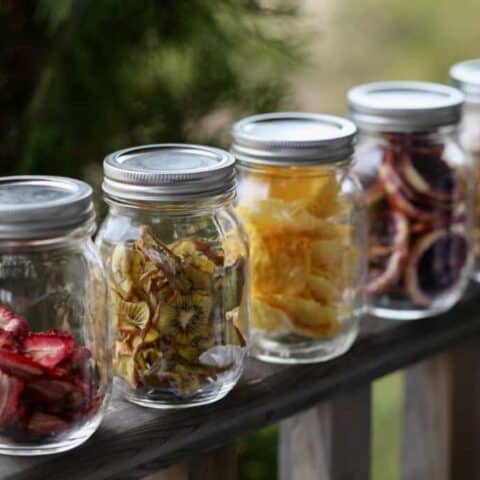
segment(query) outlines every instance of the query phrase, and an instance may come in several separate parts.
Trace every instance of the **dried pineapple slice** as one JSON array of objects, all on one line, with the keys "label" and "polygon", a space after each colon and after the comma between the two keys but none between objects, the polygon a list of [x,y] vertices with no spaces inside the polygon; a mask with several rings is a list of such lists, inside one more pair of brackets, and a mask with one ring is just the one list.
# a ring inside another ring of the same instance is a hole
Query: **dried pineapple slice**
[{"label": "dried pineapple slice", "polygon": [[309,290],[313,298],[314,299],[323,304],[332,304],[338,300],[339,294],[338,290],[335,284],[330,280],[321,276],[312,274],[308,276],[307,282]]},{"label": "dried pineapple slice", "polygon": [[299,207],[280,200],[269,199],[267,200],[260,200],[250,207],[240,206],[238,211],[243,221],[247,224],[247,228],[253,227],[262,234],[277,235],[289,235],[302,234],[315,236],[320,235],[323,237],[334,237],[338,235],[335,225],[322,219],[318,218]]},{"label": "dried pineapple slice", "polygon": [[293,297],[289,297],[281,295],[272,295],[270,303],[274,306],[283,310],[289,315],[295,325],[299,325],[307,328],[318,329],[322,329],[326,332],[336,331],[338,327],[337,314],[336,309],[331,306],[324,306],[314,300]]},{"label": "dried pineapple slice", "polygon": [[292,238],[281,236],[264,238],[254,233],[251,238],[252,262],[251,260],[252,288],[254,293],[282,293],[290,295],[297,295],[304,291],[310,268],[310,249],[308,239],[300,237]]},{"label": "dried pineapple slice", "polygon": [[282,310],[271,306],[267,303],[253,297],[251,304],[252,315],[251,317],[253,326],[257,328],[279,333],[283,332],[288,333],[293,327],[292,323],[288,315]]}]

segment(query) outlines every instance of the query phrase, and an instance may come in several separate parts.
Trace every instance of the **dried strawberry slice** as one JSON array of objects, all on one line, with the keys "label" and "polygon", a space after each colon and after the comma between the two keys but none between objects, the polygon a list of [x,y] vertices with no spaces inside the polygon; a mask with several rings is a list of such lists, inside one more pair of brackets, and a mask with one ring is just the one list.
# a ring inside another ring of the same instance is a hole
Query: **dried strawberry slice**
[{"label": "dried strawberry slice", "polygon": [[29,333],[24,343],[24,354],[41,365],[48,368],[54,368],[73,353],[75,346],[74,338],[69,334],[53,330],[45,333]]},{"label": "dried strawberry slice", "polygon": [[23,390],[24,386],[23,382],[0,371],[0,428],[8,424],[14,423],[17,417],[17,413],[19,409],[20,396]]},{"label": "dried strawberry slice", "polygon": [[0,329],[0,349],[4,349],[13,351],[18,352],[18,351],[20,347],[20,343],[17,338],[13,333]]},{"label": "dried strawberry slice", "polygon": [[36,436],[41,435],[52,435],[56,434],[65,430],[70,426],[68,422],[57,416],[48,414],[38,411],[31,416],[27,426],[27,429],[29,433]]},{"label": "dried strawberry slice", "polygon": [[28,322],[23,318],[15,315],[11,310],[4,306],[0,305],[0,329],[18,336],[23,336],[27,334],[28,330]]},{"label": "dried strawberry slice", "polygon": [[76,386],[72,383],[66,380],[53,379],[47,378],[41,378],[27,382],[26,389],[29,393],[34,393],[36,398],[48,402],[55,402],[63,400],[70,395],[76,390]]},{"label": "dried strawberry slice", "polygon": [[42,365],[24,356],[4,349],[0,349],[0,370],[9,375],[25,380],[29,380],[39,376],[45,375],[47,371]]}]

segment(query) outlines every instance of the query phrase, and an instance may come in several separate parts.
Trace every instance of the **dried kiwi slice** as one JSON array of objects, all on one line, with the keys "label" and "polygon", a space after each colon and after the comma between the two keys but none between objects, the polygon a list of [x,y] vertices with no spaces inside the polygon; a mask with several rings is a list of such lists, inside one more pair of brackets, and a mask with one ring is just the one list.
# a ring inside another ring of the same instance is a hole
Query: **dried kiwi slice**
[{"label": "dried kiwi slice", "polygon": [[180,343],[188,343],[197,337],[207,337],[212,334],[212,326],[210,320],[212,309],[212,298],[208,296],[196,294],[179,296],[169,303],[164,305],[160,312],[159,324],[158,326],[162,335],[167,335],[171,336]]},{"label": "dried kiwi slice", "polygon": [[135,328],[142,330],[146,327],[150,319],[150,309],[147,302],[128,302],[123,300],[119,295],[114,293],[113,296],[113,301],[118,317],[118,328],[121,330],[131,330]]}]

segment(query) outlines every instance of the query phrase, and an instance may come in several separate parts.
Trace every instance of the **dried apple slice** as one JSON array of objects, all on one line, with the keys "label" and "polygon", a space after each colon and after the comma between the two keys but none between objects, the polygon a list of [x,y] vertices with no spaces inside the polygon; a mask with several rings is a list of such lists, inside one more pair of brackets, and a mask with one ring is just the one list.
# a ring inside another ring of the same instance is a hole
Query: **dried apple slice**
[{"label": "dried apple slice", "polygon": [[438,297],[455,288],[462,279],[462,273],[468,258],[468,242],[463,232],[457,231],[438,230],[420,237],[413,246],[411,250],[405,272],[405,282],[406,290],[412,301],[418,305],[428,307]]},{"label": "dried apple slice", "polygon": [[377,295],[384,292],[390,287],[397,282],[401,275],[408,250],[409,230],[408,219],[400,212],[389,210],[385,210],[372,216],[369,238],[369,278],[367,288],[368,295]]},{"label": "dried apple slice", "polygon": [[134,283],[131,277],[129,255],[129,251],[127,246],[123,244],[119,244],[114,249],[112,255],[111,263],[112,279],[115,286],[124,296],[128,296],[134,287]]}]

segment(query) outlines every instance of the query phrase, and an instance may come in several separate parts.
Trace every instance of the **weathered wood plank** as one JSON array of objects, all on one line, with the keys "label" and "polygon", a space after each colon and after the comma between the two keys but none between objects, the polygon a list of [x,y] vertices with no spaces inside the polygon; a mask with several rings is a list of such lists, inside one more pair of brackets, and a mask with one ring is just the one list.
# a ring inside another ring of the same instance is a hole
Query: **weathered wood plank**
[{"label": "weathered wood plank", "polygon": [[403,479],[408,480],[449,480],[450,476],[450,438],[451,382],[452,378],[450,369],[451,365],[448,354],[444,354],[410,368],[406,375],[405,392],[405,418],[403,444]]},{"label": "weathered wood plank", "polygon": [[240,385],[221,403],[188,411],[159,412],[128,405],[116,398],[113,403],[113,410],[107,416],[101,429],[86,445],[72,452],[56,457],[22,459],[6,457],[0,458],[0,479],[5,480],[65,480],[138,479],[158,471],[162,468],[182,461],[207,449],[211,450],[231,442],[245,434],[281,420],[333,396],[356,388],[390,372],[431,356],[475,336],[480,336],[480,295],[460,303],[452,312],[427,321],[400,323],[391,322],[391,327],[360,340],[350,353],[327,364],[285,367],[263,364],[254,360],[249,361],[246,373]]},{"label": "weathered wood plank", "polygon": [[406,391],[403,454],[403,479],[408,480],[422,480],[426,479],[447,480],[480,478],[480,459],[478,455],[480,444],[480,371],[477,367],[480,359],[480,341],[475,339],[460,347],[421,363],[409,369],[406,375]]},{"label": "weathered wood plank", "polygon": [[296,415],[282,422],[280,431],[279,470],[278,479],[283,480],[336,480],[340,479],[359,480],[366,480],[370,479],[371,433],[371,397],[370,384],[347,394],[338,395],[331,400]]},{"label": "weathered wood plank", "polygon": [[219,448],[207,454],[198,456],[187,462],[175,465],[143,479],[144,480],[237,480],[237,451],[236,444],[230,444]]}]

